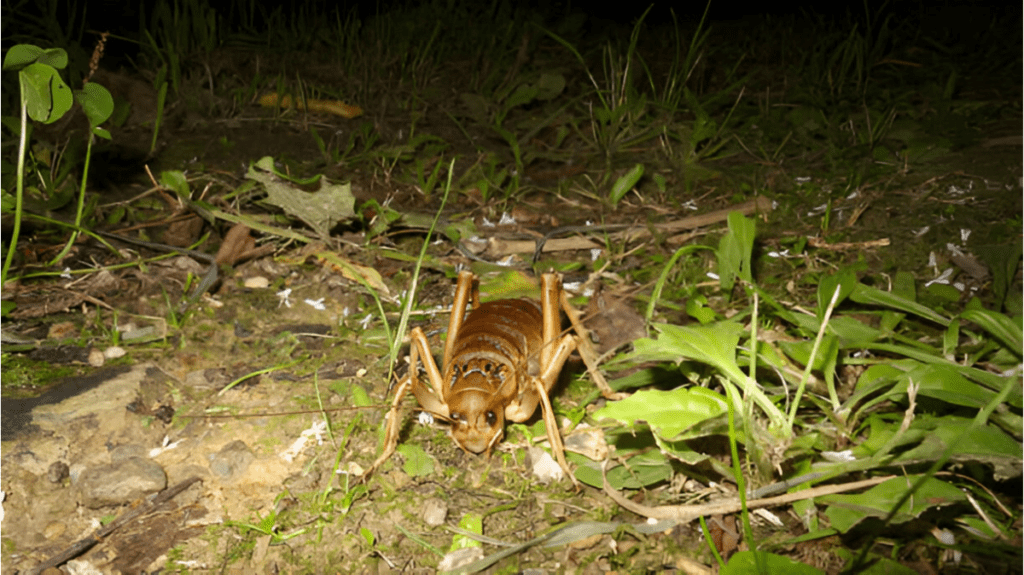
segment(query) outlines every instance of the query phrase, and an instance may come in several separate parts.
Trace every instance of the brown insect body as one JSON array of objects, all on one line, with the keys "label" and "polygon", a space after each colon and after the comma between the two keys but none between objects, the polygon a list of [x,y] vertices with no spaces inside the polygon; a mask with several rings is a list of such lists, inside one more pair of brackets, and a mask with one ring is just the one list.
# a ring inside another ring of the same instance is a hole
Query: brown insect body
[{"label": "brown insect body", "polygon": [[[443,375],[436,365],[424,332],[416,327],[410,331],[410,374],[401,382],[393,400],[386,429],[384,450],[370,468],[370,473],[390,457],[397,445],[399,404],[410,389],[424,410],[451,422],[451,436],[462,449],[475,453],[489,452],[503,436],[505,421],[524,422],[541,406],[549,442],[561,468],[576,482],[564,458],[564,448],[548,395],[570,353],[578,348],[605,397],[617,398],[596,369],[596,357],[585,331],[561,290],[561,277],[551,272],[541,277],[541,300],[509,299],[480,303],[475,275],[463,271],[459,276],[443,357]],[[566,312],[578,337],[569,334],[561,335],[560,308]],[[420,362],[426,374],[429,386],[419,380]],[[468,315],[464,312],[470,303],[472,310]]]},{"label": "brown insect body", "polygon": [[452,428],[452,438],[463,448],[474,453],[489,451],[504,436],[504,420],[523,421],[517,417],[524,411],[535,412],[536,400],[529,407],[522,403],[532,397],[526,378],[539,376],[539,354],[542,343],[542,311],[536,302],[524,299],[508,299],[484,303],[472,310],[460,328],[450,359],[446,364],[443,380]]}]

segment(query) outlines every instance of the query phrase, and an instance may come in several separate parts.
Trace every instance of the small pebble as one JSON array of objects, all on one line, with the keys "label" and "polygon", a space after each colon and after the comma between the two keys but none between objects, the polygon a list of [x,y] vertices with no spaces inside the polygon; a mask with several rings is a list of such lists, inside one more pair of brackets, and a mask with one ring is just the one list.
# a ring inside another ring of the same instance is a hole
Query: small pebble
[{"label": "small pebble", "polygon": [[433,528],[443,524],[448,514],[448,507],[445,502],[437,498],[430,498],[424,502],[423,507],[422,517],[425,523]]},{"label": "small pebble", "polygon": [[60,483],[69,477],[69,467],[64,461],[56,461],[49,466],[47,473],[47,479],[52,483]]},{"label": "small pebble", "polygon": [[119,346],[112,346],[104,350],[103,354],[106,360],[115,359],[122,357],[126,355],[125,349]]},{"label": "small pebble", "polygon": [[531,446],[528,449],[529,456],[532,463],[532,470],[534,475],[541,484],[545,484],[560,481],[565,474],[562,469],[549,453],[537,447]]},{"label": "small pebble", "polygon": [[268,278],[261,276],[255,276],[253,277],[245,278],[243,284],[245,288],[256,289],[264,289],[269,287],[270,283]]},{"label": "small pebble", "polygon": [[90,366],[97,367],[101,367],[104,365],[105,361],[104,353],[100,350],[94,348],[89,351],[88,357],[88,362]]},{"label": "small pebble", "polygon": [[55,521],[50,523],[44,528],[43,533],[44,537],[48,540],[52,540],[61,536],[66,531],[67,525],[59,521]]},{"label": "small pebble", "polygon": [[210,463],[210,469],[214,475],[222,479],[233,479],[243,475],[255,458],[253,451],[242,440],[236,440],[226,444],[218,453],[209,455]]},{"label": "small pebble", "polygon": [[438,571],[451,571],[484,558],[483,548],[479,547],[469,547],[457,549],[446,554],[438,565]]}]

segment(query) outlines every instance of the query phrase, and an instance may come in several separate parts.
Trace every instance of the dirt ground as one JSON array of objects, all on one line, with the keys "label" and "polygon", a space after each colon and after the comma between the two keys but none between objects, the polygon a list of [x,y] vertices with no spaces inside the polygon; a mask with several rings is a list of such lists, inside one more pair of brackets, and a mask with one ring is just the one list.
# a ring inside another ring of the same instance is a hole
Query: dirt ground
[{"label": "dirt ground", "polygon": [[[526,434],[512,430],[490,458],[462,453],[439,426],[418,424],[407,400],[399,454],[369,479],[362,477],[378,452],[389,393],[387,333],[372,293],[321,255],[330,251],[379,272],[390,324],[397,323],[397,297],[408,285],[424,230],[413,225],[370,238],[361,229],[339,230],[334,243],[299,245],[260,235],[260,243],[277,242],[272,254],[238,263],[183,315],[170,313],[191,277],[203,276],[206,264],[181,255],[137,266],[21,285],[17,294],[18,314],[4,322],[5,352],[20,344],[31,364],[4,363],[4,378],[19,376],[16,370],[67,370],[41,396],[3,399],[3,573],[27,573],[76,545],[84,551],[66,564],[67,572],[431,573],[462,544],[458,528],[480,531],[494,542],[459,553],[475,559],[547,534],[562,523],[585,522],[590,530],[550,548],[544,541],[499,560],[490,572],[695,572],[713,562],[696,524],[650,526],[592,486],[575,492],[567,480],[545,484],[535,475]],[[834,202],[835,220],[849,226],[848,243],[887,239],[889,245],[851,250],[877,271],[908,270],[928,279],[950,259],[947,242],[982,251],[1020,221],[1022,199],[1020,117],[986,126],[976,144],[946,154],[941,165],[922,165]],[[261,157],[314,158],[320,155],[308,127],[349,138],[361,120],[277,118],[274,112],[253,106],[231,120],[210,120],[182,112],[165,130],[163,149],[151,167],[211,175],[228,191],[242,184],[248,164]],[[813,236],[820,217],[812,211],[829,198],[813,169],[762,167],[763,195],[776,201],[775,210],[761,215],[761,249],[783,249],[795,238]],[[479,231],[506,212],[516,215],[516,224],[491,228],[490,238],[531,239],[530,228],[578,224],[594,213],[587,199],[536,191],[506,203],[463,194],[447,212],[473,222]],[[735,197],[752,158],[733,158],[714,168],[721,174],[693,191],[697,212],[682,207],[682,200],[647,202],[633,198],[600,214],[606,223],[632,223],[654,217],[670,220],[730,207],[748,199]],[[440,202],[392,174],[325,164],[311,170],[348,182],[359,202],[373,198],[404,214],[431,215]],[[449,241],[429,246],[433,261],[422,272],[415,324],[427,331],[436,352],[451,303],[453,284],[443,267],[472,263]],[[111,208],[151,187],[141,170],[129,177],[115,168],[130,153],[121,149],[95,177],[110,184],[101,203]],[[560,408],[592,410],[603,400],[580,404],[591,392],[584,368],[573,358],[553,398]],[[791,548],[792,555],[829,572],[836,568],[835,537]],[[635,496],[639,500],[686,500],[696,487],[676,480]],[[69,262],[115,263],[109,252],[91,241],[80,243]],[[799,520],[781,512],[782,528],[757,520],[761,539],[781,539]],[[198,249],[213,253],[229,226],[183,232],[189,240],[211,230],[214,238]],[[398,142],[400,118],[366,119]],[[559,260],[589,262],[589,249],[553,255]],[[735,537],[735,523],[717,518],[715,533]],[[421,130],[450,138],[451,128],[440,121]],[[625,254],[616,273],[626,275],[631,259]],[[605,339],[622,326],[604,327]],[[157,255],[126,244],[121,249]]]}]

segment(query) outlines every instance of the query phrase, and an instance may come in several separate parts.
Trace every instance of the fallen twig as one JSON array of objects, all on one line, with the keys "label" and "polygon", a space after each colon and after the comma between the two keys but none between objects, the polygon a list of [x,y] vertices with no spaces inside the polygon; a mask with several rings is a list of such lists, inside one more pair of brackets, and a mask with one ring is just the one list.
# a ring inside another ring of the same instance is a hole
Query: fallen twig
[{"label": "fallen twig", "polygon": [[169,501],[195,483],[201,481],[200,477],[193,476],[159,493],[151,495],[139,505],[115,520],[86,537],[76,542],[60,553],[43,562],[33,569],[27,571],[28,575],[37,575],[50,567],[56,567],[82,554],[118,529],[152,511],[161,505]]},{"label": "fallen twig", "polygon": [[[651,507],[633,502],[611,487],[602,467],[603,489],[610,498],[624,508],[642,516],[661,520],[669,519],[685,523],[703,516],[732,514],[743,510],[739,498],[694,505],[678,505]],[[747,509],[765,508],[788,504],[798,501],[839,493],[856,490],[877,485],[895,477],[891,475],[851,483],[821,486],[779,496],[746,501]]]}]

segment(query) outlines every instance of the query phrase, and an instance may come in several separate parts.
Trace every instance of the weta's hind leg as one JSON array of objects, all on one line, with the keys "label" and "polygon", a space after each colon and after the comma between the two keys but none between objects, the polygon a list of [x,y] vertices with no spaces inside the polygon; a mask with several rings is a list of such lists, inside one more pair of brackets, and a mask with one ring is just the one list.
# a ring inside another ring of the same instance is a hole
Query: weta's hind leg
[{"label": "weta's hind leg", "polygon": [[619,400],[630,396],[626,393],[616,392],[612,390],[598,367],[598,355],[590,339],[588,330],[583,325],[579,318],[579,314],[570,304],[564,291],[560,292],[560,304],[569,319],[576,334],[576,348],[584,362],[592,379],[606,399],[613,400]]},{"label": "weta's hind leg", "polygon": [[452,307],[444,351],[442,364],[446,369],[450,364],[460,329],[466,315],[466,305],[471,304],[475,309],[479,304],[479,291],[475,275],[469,271],[461,271],[458,276],[455,297]]}]

